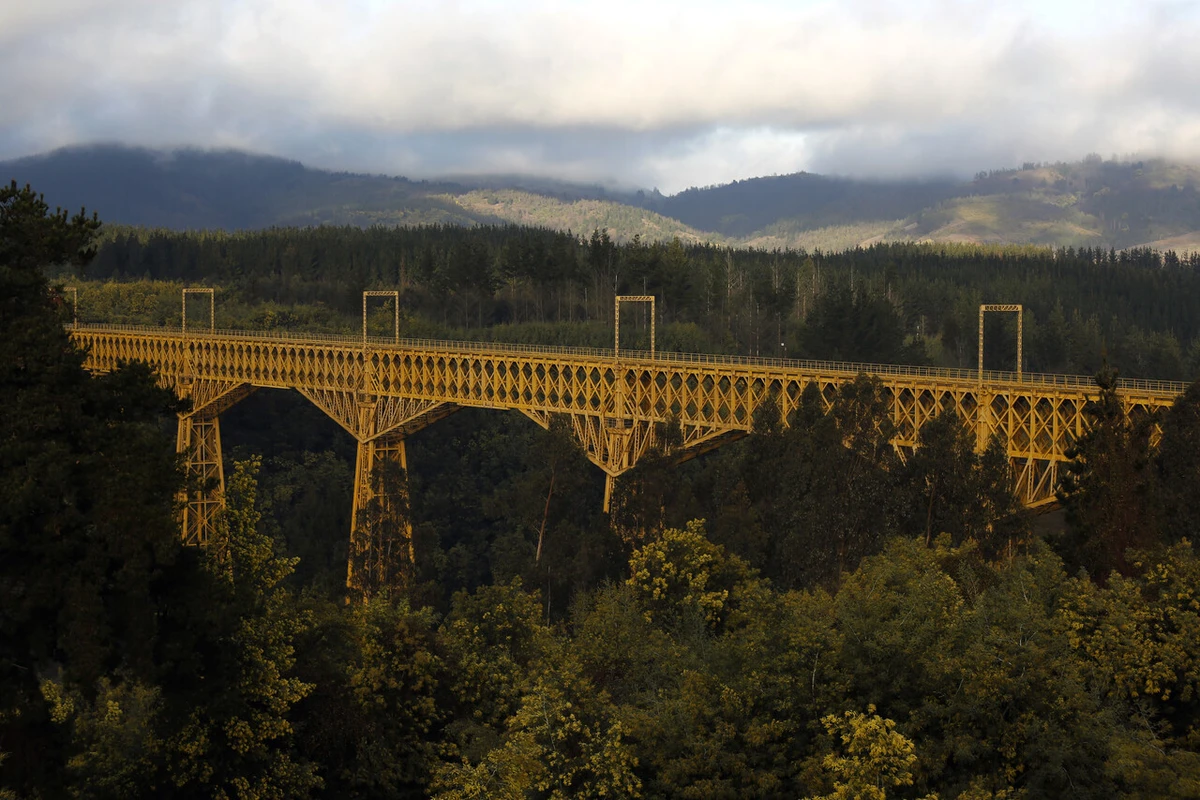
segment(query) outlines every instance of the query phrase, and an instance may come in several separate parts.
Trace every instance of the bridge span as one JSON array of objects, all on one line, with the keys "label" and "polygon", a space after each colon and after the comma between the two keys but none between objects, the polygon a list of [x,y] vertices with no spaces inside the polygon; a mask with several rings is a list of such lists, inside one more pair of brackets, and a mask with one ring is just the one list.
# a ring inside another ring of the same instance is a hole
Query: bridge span
[{"label": "bridge span", "polygon": [[[354,491],[354,532],[374,491],[369,479],[376,464],[388,461],[406,469],[405,437],[465,406],[519,411],[547,428],[553,415],[566,415],[585,455],[607,475],[606,511],[615,478],[635,466],[660,434],[661,422],[678,421],[683,439],[675,451],[680,461],[748,433],[758,404],[774,396],[786,418],[809,383],[815,383],[828,405],[838,387],[863,373],[880,378],[896,430],[893,444],[903,452],[914,448],[919,429],[944,408],[953,408],[983,446],[994,433],[1006,440],[1015,493],[1027,507],[1052,503],[1069,442],[1086,430],[1085,404],[1098,393],[1089,377],[671,353],[653,353],[523,345],[247,331],[199,332],[147,327],[82,324],[71,326],[71,337],[88,352],[85,366],[96,373],[112,370],[122,361],[142,361],[156,369],[160,382],[191,401],[191,410],[179,419],[177,445],[194,480],[183,515],[183,537],[188,544],[205,544],[223,499],[219,414],[257,388],[296,389],[348,431],[358,443]],[[1184,383],[1122,379],[1119,392],[1130,413],[1148,412],[1171,404],[1185,389]],[[351,554],[370,546],[351,533]]]}]

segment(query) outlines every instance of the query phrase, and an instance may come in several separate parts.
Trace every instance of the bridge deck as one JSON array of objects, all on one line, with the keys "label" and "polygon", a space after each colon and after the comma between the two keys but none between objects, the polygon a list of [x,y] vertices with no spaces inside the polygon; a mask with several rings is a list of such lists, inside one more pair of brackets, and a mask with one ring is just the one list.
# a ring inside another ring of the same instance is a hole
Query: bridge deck
[{"label": "bridge deck", "polygon": [[[182,332],[177,329],[146,326],[82,323],[68,328],[78,340],[91,342],[107,334],[193,342],[209,340],[272,343],[301,347],[312,346],[350,351],[374,350],[403,350],[479,356],[556,357],[614,365],[729,366],[753,371],[763,369],[782,370],[792,373],[895,376],[978,383],[981,374],[978,370],[857,362],[843,362],[659,351],[652,355],[645,351],[622,350],[618,359],[610,349],[509,343],[381,337],[362,337],[339,334],[280,331],[227,330]],[[999,389],[1025,386],[1074,388],[1095,391],[1095,384],[1092,376],[1046,373],[1021,373],[991,370],[982,372],[983,382]],[[1186,389],[1186,382],[1122,378],[1117,382],[1122,390],[1176,397]]]}]

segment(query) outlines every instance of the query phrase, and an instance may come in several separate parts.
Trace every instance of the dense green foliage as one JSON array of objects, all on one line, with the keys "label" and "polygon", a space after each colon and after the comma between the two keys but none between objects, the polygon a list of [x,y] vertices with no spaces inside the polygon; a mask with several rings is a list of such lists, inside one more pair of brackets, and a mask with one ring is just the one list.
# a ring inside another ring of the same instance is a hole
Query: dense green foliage
[{"label": "dense green foliage", "polygon": [[89,376],[62,326],[61,295],[49,292],[41,271],[46,264],[87,264],[95,220],[49,211],[41,197],[13,185],[0,190],[0,295],[3,299],[0,401],[5,410],[0,437],[0,732],[4,782],[29,797],[227,796],[250,797],[283,796],[320,784],[310,765],[290,759],[288,710],[309,688],[289,676],[293,638],[304,627],[281,585],[295,563],[275,556],[271,538],[260,531],[252,472],[239,468],[229,484],[229,509],[214,546],[202,552],[182,549],[174,511],[181,482],[167,421],[180,406],[171,394],[157,387],[146,367],[134,364],[99,378]]},{"label": "dense green foliage", "polygon": [[141,678],[153,672],[157,601],[167,586],[178,546],[171,501],[176,482],[170,443],[155,422],[175,405],[172,396],[154,388],[144,367],[133,367],[93,380],[81,368],[82,358],[67,338],[39,268],[48,263],[85,263],[90,256],[89,241],[98,223],[83,216],[49,211],[36,195],[13,186],[0,188],[0,432],[0,750],[9,752],[4,768],[51,783],[59,778],[55,764],[41,757],[58,740],[39,692],[40,677],[54,673],[91,689],[115,668]]},{"label": "dense green foliage", "polygon": [[[179,483],[170,435],[177,404],[139,367],[90,378],[60,325],[70,312],[44,282],[42,267],[88,262],[93,221],[51,213],[33,193],[12,188],[0,192],[0,403],[0,796],[273,798],[864,797],[1190,797],[1200,792],[1200,562],[1193,499],[1200,490],[1200,383],[1158,420],[1127,419],[1108,372],[1063,490],[1066,527],[1044,539],[1015,507],[999,442],[978,454],[957,419],[945,414],[924,427],[916,455],[898,463],[879,384],[864,375],[841,389],[828,411],[811,389],[785,424],[773,402],[759,407],[751,437],[680,467],[654,456],[620,480],[611,517],[600,513],[602,481],[560,425],[545,432],[520,416],[465,410],[410,438],[408,487],[416,557],[381,593],[347,599],[344,588],[352,442],[296,396],[260,392],[223,415],[228,452],[227,512],[205,551],[180,546],[172,510]],[[855,284],[818,291],[804,314],[778,312],[797,348],[838,349],[832,357],[905,359],[922,355],[904,335],[923,270],[931,263],[1003,283],[1015,254],[886,247],[841,256],[749,253],[634,245],[515,230],[322,231],[159,238],[146,252],[200,253],[262,245],[224,279],[249,314],[267,289],[281,292],[273,309],[324,306],[330,327],[352,326],[358,288],[379,276],[339,274],[336,264],[286,279],[263,266],[276,243],[428,241],[431,254],[558,242],[563,258],[621,275],[642,256],[674,325],[704,323],[667,279],[724,262],[785,277],[854,269]],[[1151,294],[1192,278],[1183,267],[1034,253],[1016,258],[1015,272],[1066,265]],[[156,283],[88,287],[95,297],[141,298],[144,314],[157,314]],[[414,276],[407,324],[452,312]],[[565,321],[532,277],[521,291],[550,325]],[[746,346],[731,324],[707,335],[719,346]],[[1163,294],[1146,321],[1191,302]],[[734,292],[708,313],[740,319]],[[1098,316],[1119,301],[1098,288],[1091,301]],[[503,293],[475,297],[488,309]]]}]

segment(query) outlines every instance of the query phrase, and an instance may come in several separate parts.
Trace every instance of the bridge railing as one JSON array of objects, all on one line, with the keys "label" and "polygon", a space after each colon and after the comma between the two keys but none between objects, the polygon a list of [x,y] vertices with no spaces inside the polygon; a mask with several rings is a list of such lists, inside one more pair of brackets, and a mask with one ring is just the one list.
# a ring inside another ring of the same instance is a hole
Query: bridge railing
[{"label": "bridge railing", "polygon": [[[610,349],[551,345],[382,337],[367,337],[366,344],[369,349],[409,349],[434,350],[489,355],[558,355],[589,358],[613,363],[642,365],[683,364],[740,367],[751,366],[773,369],[853,375],[861,373],[884,376],[925,378],[961,382],[978,382],[979,370],[906,365],[772,358],[701,353],[622,351],[618,359]],[[357,349],[364,346],[363,337],[344,334],[262,330],[181,331],[176,329],[134,325],[110,325],[99,323],[80,323],[66,326],[68,330],[118,332],[199,340],[231,338],[272,341],[300,345],[322,342]],[[1096,389],[1092,376],[986,370],[982,373],[983,383],[1071,389]],[[1123,378],[1118,380],[1118,389],[1179,396],[1186,390],[1186,382]]]}]

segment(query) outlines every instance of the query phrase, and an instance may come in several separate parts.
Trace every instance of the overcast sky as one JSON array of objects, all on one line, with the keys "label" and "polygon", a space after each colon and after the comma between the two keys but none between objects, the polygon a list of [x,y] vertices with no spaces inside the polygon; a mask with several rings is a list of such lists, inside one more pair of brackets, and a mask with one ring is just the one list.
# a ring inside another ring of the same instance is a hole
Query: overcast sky
[{"label": "overcast sky", "polygon": [[296,158],[310,165],[414,176],[484,172],[520,172],[660,188],[664,193],[741,178],[801,170],[878,177],[971,173],[1031,161],[1132,154],[1200,158],[1200,0],[1153,2],[848,0],[841,2],[611,0],[607,2],[302,0],[0,0],[0,160],[93,141],[155,146],[231,147]]}]

